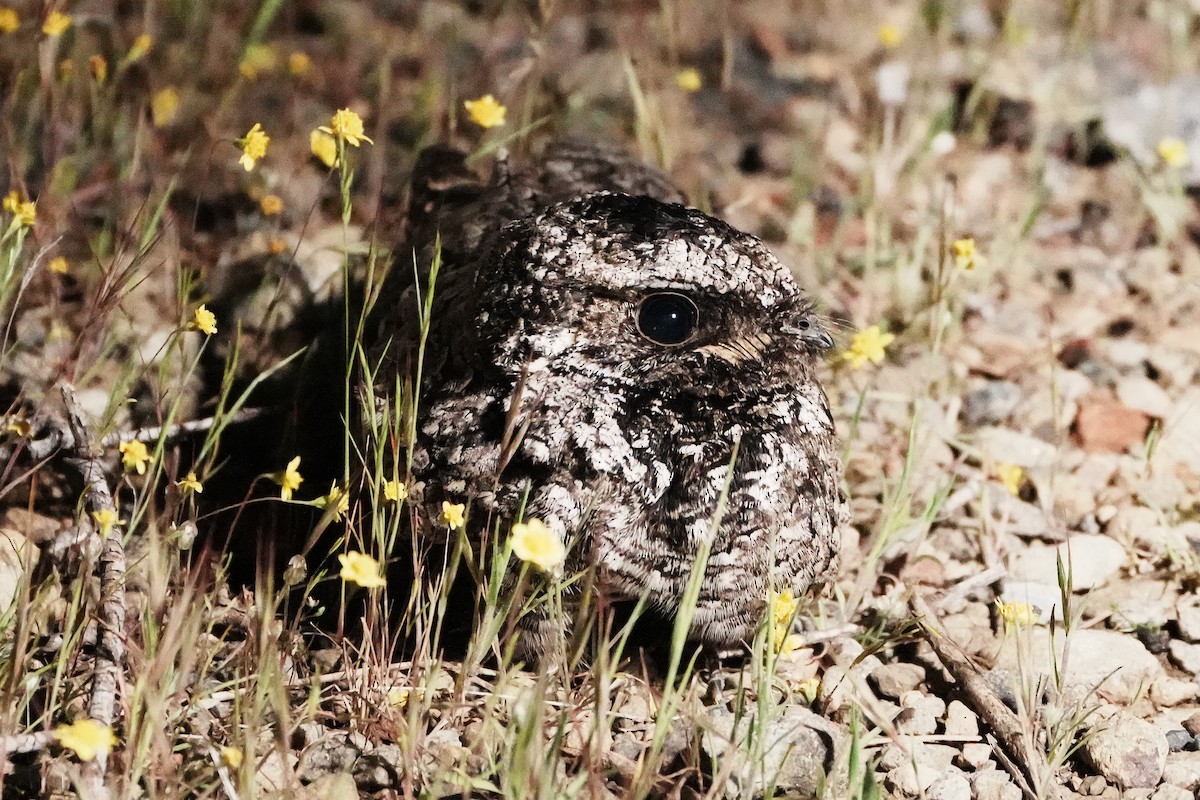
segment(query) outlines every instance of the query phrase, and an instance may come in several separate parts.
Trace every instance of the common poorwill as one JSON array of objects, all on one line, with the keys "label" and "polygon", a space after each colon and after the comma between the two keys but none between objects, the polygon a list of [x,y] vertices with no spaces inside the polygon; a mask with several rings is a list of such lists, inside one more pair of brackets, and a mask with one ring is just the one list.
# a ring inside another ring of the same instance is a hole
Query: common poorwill
[{"label": "common poorwill", "polygon": [[[593,565],[608,596],[635,599],[644,594],[656,612],[673,618],[703,539],[713,537],[691,633],[692,640],[724,648],[752,638],[772,590],[802,592],[825,576],[835,559],[842,506],[835,426],[815,366],[833,342],[793,277],[758,240],[681,203],[683,198],[662,175],[622,153],[591,145],[560,143],[521,168],[503,158],[486,181],[470,170],[462,153],[440,146],[424,151],[414,172],[408,236],[419,264],[428,264],[439,232],[442,258],[427,349],[413,470],[429,520],[437,520],[443,500],[471,503],[475,518],[510,522],[527,494],[525,515],[540,518],[569,545],[568,571]],[[412,296],[392,303],[381,327],[393,343],[415,342]],[[535,652],[561,632],[544,620],[523,649]],[[727,509],[713,531],[718,499],[727,491]]]}]

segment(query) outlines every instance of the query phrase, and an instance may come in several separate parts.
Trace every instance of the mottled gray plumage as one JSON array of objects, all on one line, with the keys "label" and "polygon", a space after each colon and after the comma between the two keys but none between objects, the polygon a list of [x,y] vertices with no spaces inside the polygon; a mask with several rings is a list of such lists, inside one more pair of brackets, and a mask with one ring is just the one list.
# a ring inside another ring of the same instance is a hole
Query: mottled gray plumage
[{"label": "mottled gray plumage", "polygon": [[[831,341],[793,278],[758,240],[683,204],[680,194],[658,173],[622,154],[594,146],[562,143],[523,169],[503,160],[486,182],[470,171],[461,154],[442,146],[424,152],[414,173],[408,239],[425,264],[440,230],[444,266],[437,286],[414,468],[430,518],[436,520],[442,501],[474,499],[474,517],[511,520],[528,489],[527,515],[540,518],[572,545],[567,570],[593,565],[609,595],[634,599],[645,592],[655,610],[673,617],[702,540],[709,535],[719,496],[728,487],[728,507],[715,536],[692,629],[693,639],[724,648],[752,638],[771,589],[802,592],[824,577],[835,559],[841,513],[840,468],[834,425],[814,368]],[[659,344],[638,331],[643,298],[664,293],[689,297],[699,313],[694,335],[681,344]],[[402,343],[414,341],[410,297],[382,325]],[[562,635],[544,622],[525,649],[539,651],[546,636]],[[739,447],[732,480],[727,472],[736,442]]]}]

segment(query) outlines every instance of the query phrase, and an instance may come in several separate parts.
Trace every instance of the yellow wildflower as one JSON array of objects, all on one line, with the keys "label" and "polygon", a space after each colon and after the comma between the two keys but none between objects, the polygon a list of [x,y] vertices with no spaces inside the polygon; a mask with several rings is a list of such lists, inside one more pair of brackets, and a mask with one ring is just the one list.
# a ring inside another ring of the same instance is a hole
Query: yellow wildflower
[{"label": "yellow wildflower", "polygon": [[974,239],[970,237],[965,237],[952,242],[952,250],[956,268],[963,270],[973,270],[976,264],[976,245]]},{"label": "yellow wildflower", "polygon": [[11,213],[21,226],[32,227],[36,222],[36,205],[35,201],[24,200],[16,190],[11,190],[2,202],[3,209]]},{"label": "yellow wildflower", "polygon": [[178,91],[172,87],[166,87],[154,93],[151,99],[151,115],[154,126],[163,127],[170,125],[176,118],[180,102],[180,97]]},{"label": "yellow wildflower", "polygon": [[28,437],[32,432],[32,427],[29,421],[20,416],[14,415],[8,417],[5,422],[5,431],[21,438]]},{"label": "yellow wildflower", "polygon": [[349,509],[349,496],[347,491],[339,486],[334,482],[326,495],[317,499],[317,507],[324,509],[333,509],[334,519],[340,521]]},{"label": "yellow wildflower", "polygon": [[1018,465],[1007,463],[1001,463],[995,468],[996,476],[1010,493],[1015,496],[1019,495],[1024,476],[1024,470]]},{"label": "yellow wildflower", "polygon": [[217,332],[215,313],[207,309],[205,304],[202,304],[194,310],[192,322],[188,326],[194,330],[198,330],[210,336]]},{"label": "yellow wildflower", "polygon": [[886,354],[886,347],[895,340],[894,334],[882,331],[878,325],[873,325],[866,329],[856,332],[852,340],[850,348],[843,355],[844,360],[848,362],[853,369],[861,369],[869,363],[881,364]]},{"label": "yellow wildflower", "polygon": [[464,106],[471,120],[485,129],[504,125],[507,108],[496,100],[493,95],[488,94],[475,100],[464,101]]},{"label": "yellow wildflower", "polygon": [[194,471],[189,471],[184,478],[176,482],[176,485],[184,495],[191,494],[199,494],[203,492],[203,485],[198,479]]},{"label": "yellow wildflower", "polygon": [[267,216],[272,216],[280,214],[283,209],[283,201],[277,194],[266,194],[259,201],[260,208],[263,214]]},{"label": "yellow wildflower", "polygon": [[387,691],[386,699],[389,706],[396,708],[404,708],[408,701],[412,690],[408,687],[393,687]]},{"label": "yellow wildflower", "polygon": [[220,751],[221,759],[224,764],[231,769],[235,770],[239,769],[244,759],[244,753],[240,748],[232,746],[221,746]]},{"label": "yellow wildflower", "polygon": [[675,82],[678,87],[684,91],[691,93],[698,91],[702,88],[702,79],[698,69],[691,67],[680,70],[675,77]]},{"label": "yellow wildflower", "polygon": [[272,237],[267,244],[267,251],[269,255],[279,255],[287,250],[287,243],[282,239],[278,237]]},{"label": "yellow wildflower", "polygon": [[0,33],[6,34],[10,34],[16,31],[20,26],[20,18],[16,11],[10,7],[6,6],[0,6]]},{"label": "yellow wildflower", "polygon": [[108,61],[101,55],[95,54],[89,57],[89,68],[94,78],[98,84],[103,84],[107,78],[108,72]]},{"label": "yellow wildflower", "polygon": [[310,152],[329,168],[334,168],[338,166],[338,156],[337,143],[333,136],[322,129],[316,129],[310,133]]},{"label": "yellow wildflower", "polygon": [[408,494],[408,490],[406,485],[398,480],[394,479],[383,482],[383,489],[384,499],[389,502],[397,504],[407,499]]},{"label": "yellow wildflower", "polygon": [[893,24],[889,23],[881,26],[878,32],[878,41],[886,48],[893,48],[899,45],[903,41],[904,35],[900,28]]},{"label": "yellow wildflower", "polygon": [[125,521],[119,519],[116,510],[109,508],[105,508],[97,511],[94,511],[92,515],[95,521],[100,527],[99,533],[102,538],[106,538],[112,531],[117,526],[125,524]]},{"label": "yellow wildflower", "polygon": [[362,141],[373,144],[372,140],[364,134],[364,126],[361,117],[355,112],[347,108],[338,110],[332,117],[329,126],[317,129],[358,148]]},{"label": "yellow wildflower", "polygon": [[60,61],[58,67],[58,74],[60,81],[65,82],[69,81],[75,75],[75,62],[71,59],[65,59]]},{"label": "yellow wildflower", "polygon": [[301,460],[301,456],[297,456],[290,461],[284,471],[275,475],[273,479],[281,488],[281,499],[287,501],[291,500],[293,493],[299,488],[303,481],[303,477],[299,473],[298,468]]},{"label": "yellow wildflower", "polygon": [[265,156],[270,137],[264,131],[260,123],[255,123],[245,136],[236,141],[243,151],[239,162],[247,172],[252,171],[257,161]]},{"label": "yellow wildflower", "polygon": [[145,444],[138,439],[120,442],[118,449],[122,456],[122,462],[126,471],[135,471],[140,475],[144,475],[146,471],[146,466],[150,459],[149,451]]},{"label": "yellow wildflower", "polygon": [[800,601],[794,597],[790,588],[774,595],[771,604],[772,620],[777,625],[790,625],[794,617]]},{"label": "yellow wildflower", "polygon": [[61,255],[50,260],[47,267],[51,273],[64,275],[69,273],[69,263],[67,259]]},{"label": "yellow wildflower", "polygon": [[821,678],[814,676],[790,685],[792,689],[803,701],[806,705],[810,705],[815,701],[819,694],[821,683]]},{"label": "yellow wildflower", "polygon": [[125,58],[126,63],[132,63],[142,58],[153,47],[153,39],[149,34],[145,33],[138,35]]},{"label": "yellow wildflower", "polygon": [[291,53],[288,58],[288,69],[289,73],[295,76],[302,76],[308,73],[311,68],[311,58],[304,52],[297,51]]},{"label": "yellow wildflower", "polygon": [[50,13],[42,25],[42,31],[45,35],[53,37],[59,36],[67,30],[72,23],[72,18],[68,15],[56,10]]},{"label": "yellow wildflower", "polygon": [[782,656],[786,656],[804,649],[805,645],[805,641],[803,637],[798,634],[788,632],[787,626],[780,625],[775,627],[775,634],[773,641],[776,653]]},{"label": "yellow wildflower", "polygon": [[1006,631],[1017,630],[1031,626],[1037,622],[1039,615],[1036,609],[1029,604],[1017,602],[1007,602],[997,599],[995,603],[998,614],[1004,623]]},{"label": "yellow wildflower", "polygon": [[455,504],[448,501],[443,501],[441,519],[442,523],[452,530],[462,527],[465,521],[465,504]]},{"label": "yellow wildflower", "polygon": [[561,539],[540,519],[531,518],[525,522],[514,524],[512,530],[512,544],[514,554],[519,558],[534,565],[542,571],[550,572],[561,566],[565,560],[567,550]]},{"label": "yellow wildflower", "polygon": [[1166,137],[1159,141],[1156,148],[1157,153],[1164,163],[1173,168],[1182,168],[1187,166],[1190,162],[1189,148],[1185,142],[1178,138],[1172,137]]},{"label": "yellow wildflower", "polygon": [[92,761],[98,754],[108,754],[119,741],[110,727],[98,721],[85,718],[71,724],[57,727],[52,733],[60,745],[72,751],[83,761]]},{"label": "yellow wildflower", "polygon": [[360,552],[352,551],[345,554],[339,554],[338,558],[341,565],[340,576],[343,580],[354,583],[365,588],[379,588],[386,585],[386,579],[382,576],[379,562],[369,555]]},{"label": "yellow wildflower", "polygon": [[255,80],[260,74],[273,71],[278,63],[279,55],[274,45],[266,44],[255,44],[247,47],[242,59],[239,63],[238,70],[246,79]]}]

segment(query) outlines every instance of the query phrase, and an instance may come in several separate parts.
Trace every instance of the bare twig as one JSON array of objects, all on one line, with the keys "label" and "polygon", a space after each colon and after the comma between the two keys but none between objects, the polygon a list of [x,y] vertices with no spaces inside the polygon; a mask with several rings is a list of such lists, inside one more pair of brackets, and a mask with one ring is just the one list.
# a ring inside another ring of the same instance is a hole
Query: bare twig
[{"label": "bare twig", "polygon": [[0,738],[0,761],[7,760],[7,757],[16,754],[36,752],[43,750],[49,746],[54,740],[54,734],[49,731],[35,733],[5,736]]},{"label": "bare twig", "polygon": [[950,640],[937,624],[937,616],[921,596],[914,594],[910,602],[910,609],[919,622],[925,640],[965,693],[974,709],[995,734],[1002,746],[996,750],[999,757],[1027,798],[1037,800],[1041,797],[1059,797],[1058,790],[1048,784],[1044,788],[1051,794],[1039,796],[1031,786],[1030,779],[1036,784],[1050,783],[1041,779],[1050,777],[1050,768],[1044,754],[1033,744],[1031,732],[1022,725],[1016,714],[1007,707],[988,683],[974,663]]},{"label": "bare twig", "polygon": [[[122,677],[126,654],[124,635],[126,611],[125,606],[125,582],[126,562],[121,535],[114,531],[103,537],[99,544],[100,599],[97,613],[101,633],[97,642],[92,691],[87,714],[94,720],[110,727],[113,723],[117,689]],[[74,447],[64,461],[80,473],[84,483],[83,496],[85,512],[89,515],[104,511],[116,513],[112,496],[106,481],[102,449],[96,446],[73,387],[64,383],[60,388],[67,414],[68,425],[74,440]],[[108,798],[108,792],[104,780],[108,755],[100,751],[95,759],[84,764],[82,770],[82,780],[87,789],[86,795],[95,798]],[[93,525],[93,536],[101,537],[101,529]],[[89,524],[86,516],[83,525]]]},{"label": "bare twig", "polygon": [[[169,442],[181,438],[201,433],[207,433],[218,420],[214,416],[167,426],[158,426],[143,428],[130,433],[114,432],[108,434],[101,439],[101,447],[107,449],[116,446],[121,442],[135,439],[144,443],[155,442],[162,438]],[[269,408],[243,408],[223,419],[225,425],[235,425],[251,421],[272,414],[275,409]]]}]

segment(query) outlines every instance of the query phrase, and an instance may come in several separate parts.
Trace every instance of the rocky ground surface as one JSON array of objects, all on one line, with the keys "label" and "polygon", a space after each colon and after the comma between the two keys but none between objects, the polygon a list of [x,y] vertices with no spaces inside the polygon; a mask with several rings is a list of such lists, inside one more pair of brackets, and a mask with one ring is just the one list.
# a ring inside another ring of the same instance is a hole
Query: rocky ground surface
[{"label": "rocky ground surface", "polygon": [[[1181,3],[1077,4],[1075,13],[1034,2],[630,3],[582,14],[565,4],[541,22],[520,9],[442,2],[302,4],[282,15],[267,38],[277,61],[242,79],[236,101],[210,117],[221,81],[196,82],[164,38],[159,71],[132,69],[142,93],[174,81],[185,90],[173,122],[148,127],[136,186],[84,165],[73,191],[39,200],[38,245],[69,258],[70,272],[31,271],[3,364],[5,396],[12,399],[7,449],[57,414],[54,386],[69,373],[91,418],[114,432],[160,424],[167,401],[178,418],[204,417],[214,376],[187,372],[202,343],[194,332],[176,348],[179,274],[188,272],[221,321],[206,358],[228,354],[241,324],[239,379],[248,380],[312,337],[308,313],[340,286],[343,253],[394,242],[408,172],[419,145],[444,136],[490,144],[545,115],[531,139],[564,132],[620,141],[663,164],[696,204],[763,238],[794,270],[839,334],[824,378],[843,438],[852,515],[837,575],[824,598],[804,606],[799,644],[786,648],[766,686],[752,667],[706,670],[657,742],[663,694],[655,676],[632,663],[604,686],[566,681],[413,662],[358,671],[342,649],[279,651],[283,673],[303,695],[306,674],[325,673],[310,714],[288,731],[262,732],[252,768],[233,765],[220,749],[241,710],[221,668],[195,687],[177,741],[210,741],[207,766],[228,790],[247,769],[260,790],[308,797],[498,795],[493,777],[504,757],[489,719],[545,724],[560,755],[558,792],[689,796],[882,796],[939,800],[1016,800],[1020,797],[1190,799],[1200,792],[1200,225],[1193,195],[1200,182],[1200,73],[1194,12]],[[0,605],[8,608],[74,523],[77,491],[48,465],[32,480],[10,465],[0,532]],[[342,228],[336,179],[309,155],[307,132],[343,106],[361,111],[375,146],[362,148],[352,224]],[[88,220],[135,232],[156,192],[175,179],[166,228],[145,248],[126,242],[89,265]],[[207,606],[226,632],[203,645],[226,656],[262,634],[250,598],[213,589]],[[5,794],[68,789],[74,765],[48,756],[10,769]],[[240,169],[232,140],[260,120],[273,133],[270,155],[252,175]],[[187,521],[186,503],[175,504],[132,525],[134,554]],[[506,129],[484,132],[463,116],[460,100],[492,93],[511,109]],[[151,609],[164,592],[132,560],[128,603]],[[848,359],[872,325],[890,334],[878,361]],[[654,748],[664,773],[647,787],[638,766]],[[530,716],[531,698],[573,711],[564,717]],[[115,304],[104,299],[120,275],[137,277]],[[97,308],[114,308],[102,337],[93,327]],[[51,622],[37,662],[53,663]],[[287,53],[305,53],[312,63],[289,71]],[[142,486],[125,476],[118,500]]]}]

